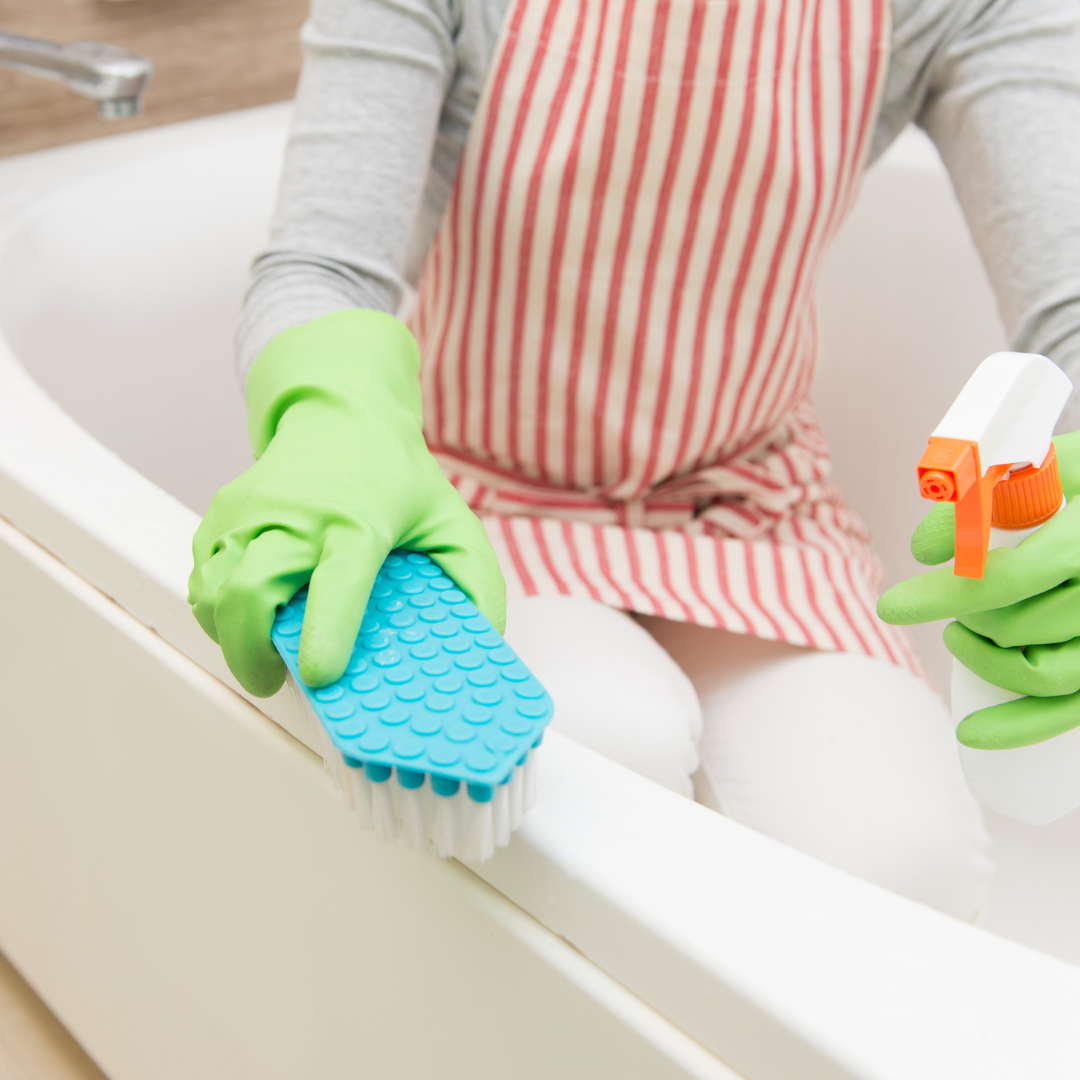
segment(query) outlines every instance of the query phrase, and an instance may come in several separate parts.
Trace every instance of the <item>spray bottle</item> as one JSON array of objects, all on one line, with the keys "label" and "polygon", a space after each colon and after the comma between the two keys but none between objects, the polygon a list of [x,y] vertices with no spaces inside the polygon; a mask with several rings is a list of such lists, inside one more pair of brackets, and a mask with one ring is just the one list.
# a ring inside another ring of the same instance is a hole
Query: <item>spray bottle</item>
[{"label": "spray bottle", "polygon": [[[990,548],[1017,546],[1065,506],[1052,439],[1053,429],[1072,390],[1071,380],[1047,357],[1018,353],[995,353],[981,363],[930,438],[929,445],[918,466],[920,493],[929,500],[955,503],[955,575],[981,580]],[[960,757],[969,788],[982,805],[1011,818],[1031,824],[1047,824],[1080,805],[1080,727],[1037,744],[1006,749],[981,749],[959,744]],[[952,714],[957,724],[973,712],[1024,696],[987,683],[954,659],[952,678]]]}]

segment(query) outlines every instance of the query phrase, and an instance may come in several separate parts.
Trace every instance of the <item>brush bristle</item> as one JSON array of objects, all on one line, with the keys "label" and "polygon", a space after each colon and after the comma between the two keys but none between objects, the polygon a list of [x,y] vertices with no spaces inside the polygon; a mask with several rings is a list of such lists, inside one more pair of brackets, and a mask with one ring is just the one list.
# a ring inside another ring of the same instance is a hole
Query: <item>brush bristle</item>
[{"label": "brush bristle", "polygon": [[492,857],[496,849],[509,845],[512,833],[521,826],[524,814],[536,802],[536,749],[529,754],[524,764],[519,764],[509,780],[496,788],[493,799],[479,803],[468,794],[467,785],[461,783],[453,795],[437,795],[428,775],[419,786],[404,787],[392,770],[386,778],[373,779],[364,767],[347,762],[325,735],[321,747],[326,769],[335,780],[363,829],[375,832],[384,843],[398,841],[409,847],[425,851],[442,858],[456,858],[469,862],[483,863]]},{"label": "brush bristle", "polygon": [[349,810],[355,811],[362,829],[375,832],[383,842],[400,841],[408,847],[425,850],[441,858],[457,858],[464,861],[482,863],[491,858],[495,850],[508,845],[512,834],[522,825],[524,814],[536,804],[538,791],[535,747],[518,763],[509,779],[496,786],[490,800],[482,803],[470,796],[467,783],[451,782],[452,794],[437,794],[431,776],[377,765],[365,768],[362,763],[346,760],[312,709],[306,696],[290,677],[287,683],[294,699],[312,720],[324,766],[342,795]]}]

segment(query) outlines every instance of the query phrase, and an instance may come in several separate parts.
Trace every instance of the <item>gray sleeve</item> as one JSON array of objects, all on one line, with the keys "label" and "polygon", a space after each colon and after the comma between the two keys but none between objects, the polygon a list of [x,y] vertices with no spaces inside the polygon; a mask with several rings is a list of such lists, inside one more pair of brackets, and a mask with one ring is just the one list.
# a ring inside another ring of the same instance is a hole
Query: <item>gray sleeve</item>
[{"label": "gray sleeve", "polygon": [[[994,288],[1006,329],[1014,349],[1050,355],[1080,386],[1080,0],[897,0],[893,58],[875,148],[879,153],[908,118],[914,118],[934,140],[944,160]],[[1063,431],[1080,427],[1080,394],[1074,395],[1059,426]]]},{"label": "gray sleeve", "polygon": [[[237,334],[237,364],[242,380],[262,348],[281,331],[339,309],[364,307],[397,312],[406,294],[411,246],[434,157],[448,149],[438,146],[440,119],[456,68],[453,0],[316,0],[302,34],[305,62],[298,91],[276,212],[271,224],[269,244],[257,259]],[[443,169],[456,167],[456,161],[443,162]]]}]

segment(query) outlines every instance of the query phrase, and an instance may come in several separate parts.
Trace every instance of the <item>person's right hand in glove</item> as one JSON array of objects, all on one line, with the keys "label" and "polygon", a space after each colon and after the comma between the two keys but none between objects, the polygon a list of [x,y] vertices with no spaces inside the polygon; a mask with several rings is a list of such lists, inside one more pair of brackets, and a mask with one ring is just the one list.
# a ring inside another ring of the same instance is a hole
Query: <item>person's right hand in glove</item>
[{"label": "person's right hand in glove", "polygon": [[368,309],[333,313],[281,334],[258,357],[247,382],[249,434],[257,463],[217,493],[193,540],[194,567],[189,584],[189,602],[200,625],[222,648],[228,666],[244,688],[256,696],[270,696],[282,686],[286,670],[269,637],[277,608],[310,581],[299,655],[300,676],[312,687],[338,680],[347,666],[376,574],[392,548],[425,552],[452,578],[501,633],[505,623],[505,587],[499,566],[482,526],[440,470],[423,439],[418,348],[407,328],[394,317]]},{"label": "person's right hand in glove", "polygon": [[[1065,509],[1014,549],[1002,548],[989,552],[983,579],[957,577],[950,566],[912,578],[889,589],[879,600],[878,613],[887,623],[908,624],[953,618],[944,631],[944,643],[962,664],[986,681],[1026,697],[975,712],[961,722],[957,735],[963,744],[984,749],[1002,749],[1033,744],[1080,725],[1080,436],[1079,432],[1055,438],[1061,483],[1069,502]],[[940,564],[954,556],[954,506],[943,502],[930,511],[917,528],[910,543],[914,557],[924,564]]]}]

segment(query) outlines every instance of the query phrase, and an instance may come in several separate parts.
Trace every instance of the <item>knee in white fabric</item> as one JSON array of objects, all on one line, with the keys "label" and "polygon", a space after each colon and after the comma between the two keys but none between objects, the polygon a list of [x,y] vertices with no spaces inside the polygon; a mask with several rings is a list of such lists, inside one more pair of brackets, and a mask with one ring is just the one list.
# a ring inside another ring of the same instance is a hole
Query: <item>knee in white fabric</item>
[{"label": "knee in white fabric", "polygon": [[625,613],[595,601],[569,597],[529,597],[508,602],[506,639],[551,693],[555,706],[552,727],[586,746],[680,794],[693,797],[692,776],[699,766],[696,745],[702,729],[701,708],[692,684],[663,648]]},{"label": "knee in white fabric", "polygon": [[846,653],[824,653],[699,627],[643,620],[691,677],[702,705],[706,725],[699,748],[703,764],[696,780],[699,800],[740,822],[841,869],[956,916],[974,920],[986,904],[992,870],[981,812],[964,784],[948,709],[937,694],[913,675],[884,662]]}]

